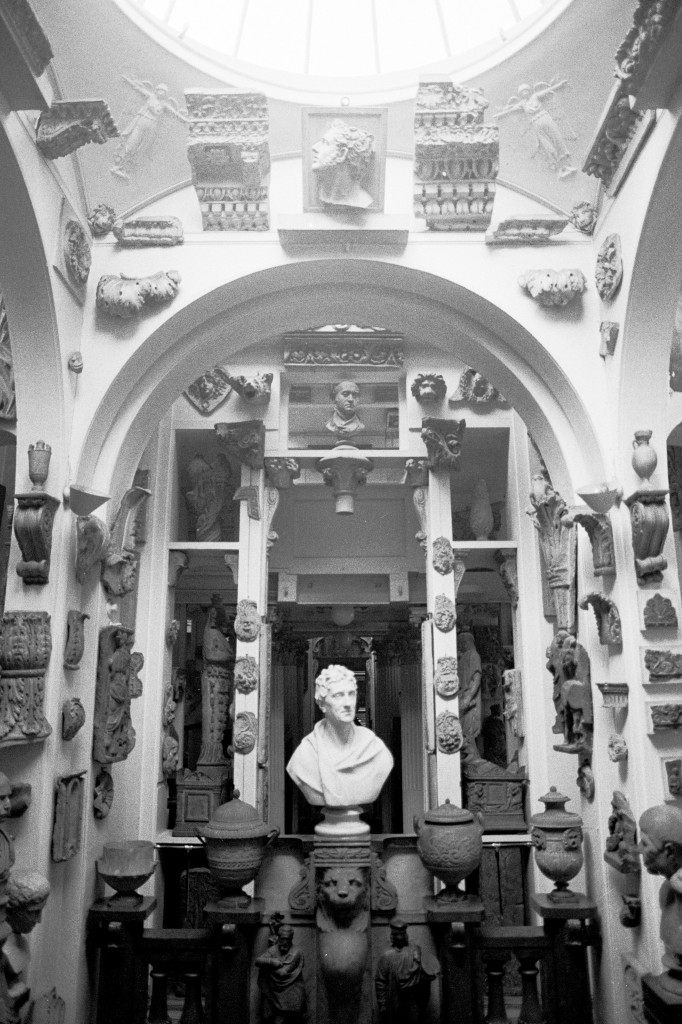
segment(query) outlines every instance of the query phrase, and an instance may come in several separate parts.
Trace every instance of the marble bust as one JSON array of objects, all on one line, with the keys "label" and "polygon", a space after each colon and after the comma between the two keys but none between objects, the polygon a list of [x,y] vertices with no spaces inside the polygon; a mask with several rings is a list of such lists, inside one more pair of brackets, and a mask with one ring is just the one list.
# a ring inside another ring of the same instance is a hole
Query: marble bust
[{"label": "marble bust", "polygon": [[313,147],[311,168],[316,179],[318,200],[324,205],[367,209],[373,204],[374,198],[363,186],[369,173],[374,154],[374,136],[361,128],[351,126],[338,118]]},{"label": "marble bust", "polygon": [[305,736],[294,752],[287,766],[287,772],[310,804],[327,808],[352,808],[375,801],[393,766],[393,757],[383,742],[370,729],[354,724],[357,698],[357,685],[354,674],[347,667],[332,665],[320,673],[315,682],[315,699],[325,718],[317,723],[312,732]]},{"label": "marble bust", "polygon": [[666,948],[663,964],[669,972],[661,977],[662,986],[678,995],[682,995],[682,808],[675,804],[662,804],[648,809],[639,818],[640,838],[640,847],[645,867],[650,874],[665,876],[659,895],[661,914],[660,936]]},{"label": "marble bust", "polygon": [[330,396],[334,404],[334,409],[331,417],[325,424],[326,430],[337,435],[339,439],[343,440],[355,434],[365,430],[365,425],[360,419],[357,413],[359,401],[359,388],[356,382],[345,380],[334,385],[331,390]]}]

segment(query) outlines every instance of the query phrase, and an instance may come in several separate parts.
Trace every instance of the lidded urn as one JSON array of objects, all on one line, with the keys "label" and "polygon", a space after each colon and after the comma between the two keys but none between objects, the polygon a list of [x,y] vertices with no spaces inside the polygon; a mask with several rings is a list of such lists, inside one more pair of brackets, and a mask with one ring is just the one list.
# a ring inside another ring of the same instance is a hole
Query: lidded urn
[{"label": "lidded urn", "polygon": [[555,888],[547,897],[554,903],[578,901],[578,895],[570,890],[568,884],[579,872],[583,864],[582,844],[583,840],[582,819],[579,814],[566,811],[565,806],[569,799],[552,786],[547,794],[539,798],[545,806],[545,810],[530,816],[531,834],[537,868],[548,878],[555,883]]},{"label": "lidded urn", "polygon": [[413,823],[418,838],[417,851],[425,867],[444,883],[446,888],[436,897],[440,901],[453,901],[465,898],[465,892],[459,888],[459,883],[479,866],[481,858],[483,829],[480,815],[475,818],[471,812],[457,806],[446,799],[445,803],[420,815],[415,815]]},{"label": "lidded urn", "polygon": [[241,887],[254,880],[262,864],[265,849],[271,841],[279,835],[279,829],[270,827],[262,821],[255,807],[239,799],[239,791],[234,789],[232,799],[220,805],[216,810],[208,823],[197,830],[197,836],[205,847],[208,866],[212,876],[224,893],[218,905],[224,908],[245,907],[251,902],[251,897]]}]

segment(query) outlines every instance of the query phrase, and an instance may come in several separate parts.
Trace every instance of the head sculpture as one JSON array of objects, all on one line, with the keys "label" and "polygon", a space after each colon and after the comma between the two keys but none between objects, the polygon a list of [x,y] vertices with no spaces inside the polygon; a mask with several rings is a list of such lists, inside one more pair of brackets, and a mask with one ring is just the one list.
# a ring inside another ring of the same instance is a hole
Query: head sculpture
[{"label": "head sculpture", "polygon": [[645,867],[650,874],[659,874],[669,879],[682,870],[682,809],[674,804],[661,804],[648,809],[639,817],[640,839],[640,847]]},{"label": "head sculpture", "polygon": [[374,198],[361,185],[367,176],[374,156],[374,136],[363,129],[352,126],[337,118],[312,149],[312,170],[318,179],[318,197],[323,204],[357,207],[365,209],[374,202]]},{"label": "head sculpture", "polygon": [[9,779],[4,773],[0,772],[0,820],[9,816],[11,812],[11,797],[12,787]]},{"label": "head sculpture", "polygon": [[355,415],[359,402],[359,387],[354,381],[345,380],[337,383],[331,387],[330,396],[339,415],[344,419],[350,419]]},{"label": "head sculpture", "polygon": [[[314,698],[317,705],[326,715],[330,707],[329,699],[337,689],[352,690],[357,694],[357,682],[354,673],[343,665],[330,665],[329,667],[321,671],[316,680]],[[355,710],[355,698],[353,704],[353,713]]]},{"label": "head sculpture", "polygon": [[33,870],[18,870],[10,873],[7,890],[8,894],[7,917],[10,925],[15,933],[26,934],[30,932],[40,920],[43,909],[47,901],[50,891],[50,885],[48,881],[40,872]]}]

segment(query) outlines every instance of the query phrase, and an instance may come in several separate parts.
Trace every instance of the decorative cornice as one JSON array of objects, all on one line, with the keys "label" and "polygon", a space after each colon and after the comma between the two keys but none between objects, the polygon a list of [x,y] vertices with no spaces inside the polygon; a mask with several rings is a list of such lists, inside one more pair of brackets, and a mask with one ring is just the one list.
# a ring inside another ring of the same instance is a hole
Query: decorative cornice
[{"label": "decorative cornice", "polygon": [[119,245],[126,247],[145,247],[149,246],[166,247],[182,244],[184,240],[183,226],[181,220],[174,216],[163,217],[155,216],[141,216],[127,219],[120,218],[113,223],[111,229]]},{"label": "decorative cornice", "polygon": [[627,88],[622,84],[614,88],[583,167],[584,172],[601,180],[606,189],[610,189],[627,150],[645,116],[631,106]]},{"label": "decorative cornice", "polygon": [[118,137],[119,131],[111,116],[107,103],[100,99],[91,100],[55,101],[48,111],[41,112],[36,127],[36,143],[43,156],[49,159],[55,159],[69,155],[88,143],[104,144],[111,138]]}]

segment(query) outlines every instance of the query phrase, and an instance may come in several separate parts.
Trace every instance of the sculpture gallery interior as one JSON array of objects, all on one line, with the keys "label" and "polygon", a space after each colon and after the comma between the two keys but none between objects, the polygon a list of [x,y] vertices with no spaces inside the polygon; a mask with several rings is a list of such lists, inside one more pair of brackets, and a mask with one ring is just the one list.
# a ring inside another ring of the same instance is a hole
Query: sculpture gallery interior
[{"label": "sculpture gallery interior", "polygon": [[351,0],[336,8],[317,0],[0,0],[0,1021],[39,1024],[404,1024],[679,1024],[682,1014],[682,6],[678,0]]}]

